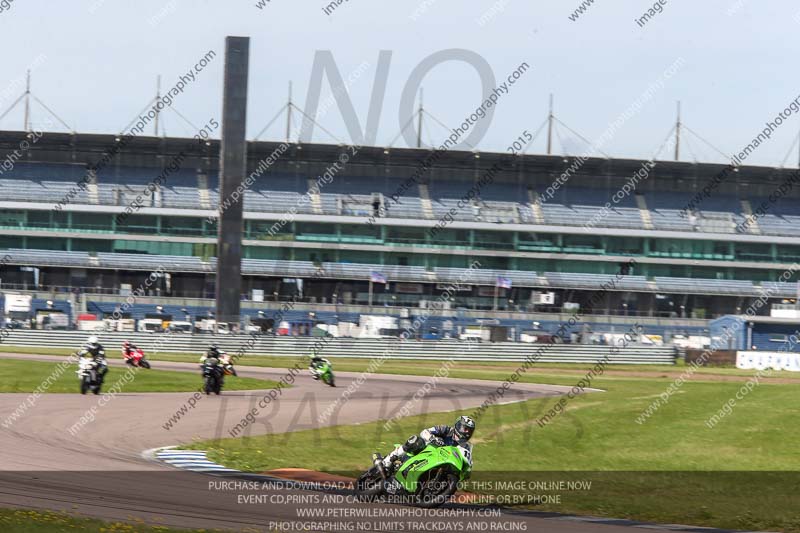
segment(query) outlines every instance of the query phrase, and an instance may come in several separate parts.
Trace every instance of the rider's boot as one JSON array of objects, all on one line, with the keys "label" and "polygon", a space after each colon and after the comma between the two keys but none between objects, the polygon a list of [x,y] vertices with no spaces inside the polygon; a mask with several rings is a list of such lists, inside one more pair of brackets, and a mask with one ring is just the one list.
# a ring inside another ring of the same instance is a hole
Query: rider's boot
[{"label": "rider's boot", "polygon": [[385,479],[389,475],[383,462],[383,458],[377,453],[373,453],[372,457],[374,466],[377,468],[381,476]]},{"label": "rider's boot", "polygon": [[398,447],[385,457],[381,462],[381,469],[390,477],[405,460],[408,457],[402,447]]}]

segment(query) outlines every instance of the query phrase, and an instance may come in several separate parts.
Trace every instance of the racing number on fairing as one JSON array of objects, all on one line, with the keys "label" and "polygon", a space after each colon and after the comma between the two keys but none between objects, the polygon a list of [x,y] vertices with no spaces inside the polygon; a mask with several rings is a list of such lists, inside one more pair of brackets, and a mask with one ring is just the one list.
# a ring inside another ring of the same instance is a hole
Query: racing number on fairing
[{"label": "racing number on fairing", "polygon": [[466,460],[469,465],[472,466],[472,463],[471,450],[468,449],[464,447],[461,448],[462,453]]}]

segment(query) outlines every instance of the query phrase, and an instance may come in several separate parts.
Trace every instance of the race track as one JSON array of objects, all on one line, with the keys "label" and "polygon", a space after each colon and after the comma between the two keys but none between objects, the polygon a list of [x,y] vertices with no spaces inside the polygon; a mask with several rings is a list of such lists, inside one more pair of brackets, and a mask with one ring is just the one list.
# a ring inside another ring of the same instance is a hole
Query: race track
[{"label": "race track", "polygon": [[[229,435],[228,431],[264,396],[264,391],[223,392],[221,397],[204,397],[169,430],[163,426],[188,399],[192,393],[151,393],[133,394],[122,392],[96,411],[95,419],[76,430],[75,423],[100,400],[98,396],[74,394],[43,394],[33,408],[7,428],[0,428],[0,442],[3,452],[3,467],[0,473],[0,507],[25,507],[65,511],[105,519],[141,520],[160,525],[191,528],[222,528],[270,531],[280,527],[269,523],[298,520],[296,505],[242,504],[235,491],[216,490],[208,484],[220,478],[176,469],[141,457],[143,450]],[[244,434],[282,433],[327,425],[353,424],[388,418],[426,383],[427,377],[371,375],[330,418],[320,423],[319,417],[361,374],[337,372],[337,388],[327,387],[305,375],[299,376],[291,389],[284,390],[274,408],[265,409],[256,424],[250,426]],[[444,378],[422,401],[411,404],[411,414],[448,411],[479,406],[499,384],[495,382]],[[570,532],[629,532],[631,527],[591,523],[506,512],[502,518],[471,518],[477,530],[492,531],[491,523],[517,523],[516,530]],[[516,384],[502,401],[506,402],[565,393],[568,387],[545,385]],[[243,376],[280,380],[287,370],[240,366],[237,371]],[[18,407],[28,394],[0,394],[1,420]],[[156,361],[154,371],[161,369],[197,372],[197,365]],[[59,357],[4,354],[0,357],[52,361],[64,360]],[[308,491],[284,488],[259,493],[268,496],[278,490],[285,495],[302,495]],[[345,524],[367,523],[360,519],[340,518]],[[449,416],[441,420],[431,418],[431,423],[450,423]],[[356,504],[362,507],[399,507],[373,504]],[[319,452],[335,456],[336,450],[323,449]],[[434,521],[435,516],[413,520]],[[377,531],[369,528],[344,530]],[[111,361],[117,367],[122,361]]]}]

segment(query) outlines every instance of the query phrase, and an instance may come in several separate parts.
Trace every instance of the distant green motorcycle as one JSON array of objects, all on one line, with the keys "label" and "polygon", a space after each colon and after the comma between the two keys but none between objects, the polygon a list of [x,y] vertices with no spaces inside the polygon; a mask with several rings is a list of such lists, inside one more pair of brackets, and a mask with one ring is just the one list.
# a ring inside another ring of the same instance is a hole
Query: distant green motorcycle
[{"label": "distant green motorcycle", "polygon": [[311,368],[312,375],[316,381],[317,380],[321,379],[324,383],[332,387],[336,387],[333,374],[331,362],[324,360]]},{"label": "distant green motorcycle", "polygon": [[[374,466],[359,477],[356,483],[356,492],[364,498],[376,498],[382,496],[398,496],[404,501],[425,508],[439,507],[448,501],[456,491],[458,482],[466,479],[470,476],[472,468],[471,450],[463,446],[443,446],[439,447],[429,444],[420,452],[412,456],[399,466],[391,477],[384,478],[379,467]],[[379,461],[383,459],[378,453],[373,458]]]}]

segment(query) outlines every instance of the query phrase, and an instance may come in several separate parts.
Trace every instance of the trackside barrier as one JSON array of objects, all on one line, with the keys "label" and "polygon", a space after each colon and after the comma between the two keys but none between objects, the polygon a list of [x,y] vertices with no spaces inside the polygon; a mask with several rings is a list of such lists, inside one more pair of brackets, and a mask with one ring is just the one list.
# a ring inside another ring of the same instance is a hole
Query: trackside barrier
[{"label": "trackside barrier", "polygon": [[[401,344],[398,339],[367,339],[335,338],[324,341],[320,338],[298,337],[279,337],[265,335],[257,337],[252,348],[246,349],[240,364],[246,364],[247,358],[262,355],[294,357],[311,353],[316,343],[324,357],[374,358],[388,352],[389,356],[398,359],[416,359],[480,361],[522,361],[545,345],[504,342],[495,343],[483,342],[479,343],[454,340],[439,340],[407,341]],[[210,343],[217,343],[223,350],[234,353],[247,346],[250,335],[225,335],[137,333],[99,333],[97,334],[110,357],[116,357],[123,341],[128,339],[145,350],[149,357],[157,358],[155,351],[202,354]],[[63,331],[8,330],[9,335],[3,338],[0,345],[6,349],[12,346],[79,349],[92,332]],[[576,363],[596,362],[612,352],[611,346],[558,344],[550,347],[537,360],[541,362]],[[675,347],[627,346],[610,355],[610,364],[674,364],[678,353]]]}]

